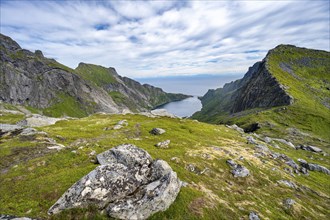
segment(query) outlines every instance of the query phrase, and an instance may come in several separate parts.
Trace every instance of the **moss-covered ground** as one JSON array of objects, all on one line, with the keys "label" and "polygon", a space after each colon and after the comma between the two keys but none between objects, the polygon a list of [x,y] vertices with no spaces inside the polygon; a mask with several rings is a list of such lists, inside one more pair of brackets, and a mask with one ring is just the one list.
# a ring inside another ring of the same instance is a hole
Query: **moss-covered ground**
[{"label": "moss-covered ground", "polygon": [[[257,212],[262,219],[330,219],[330,183],[328,175],[311,171],[309,176],[294,174],[294,177],[283,169],[289,167],[279,160],[272,159],[268,156],[256,157],[254,145],[246,144],[246,136],[222,125],[212,125],[188,119],[176,119],[164,117],[158,118],[151,118],[140,115],[112,115],[96,114],[82,119],[60,121],[53,125],[37,129],[47,132],[49,137],[66,146],[62,151],[48,150],[45,144],[39,141],[42,137],[27,140],[18,136],[4,137],[0,140],[0,159],[1,163],[0,194],[0,213],[46,219],[108,219],[105,215],[99,214],[95,208],[69,210],[54,216],[48,216],[47,211],[70,186],[93,169],[98,165],[90,161],[96,156],[89,156],[92,151],[99,153],[123,143],[131,143],[148,151],[153,158],[159,158],[168,162],[181,180],[188,183],[188,187],[183,187],[174,203],[164,212],[157,213],[149,219],[247,219],[251,211]],[[286,154],[297,162],[298,157],[329,168],[329,156],[300,150],[295,150],[279,143],[280,149],[276,149],[269,145],[270,150]],[[248,168],[251,175],[245,178],[234,178],[230,172],[230,168],[226,163],[226,159],[232,159]],[[157,142],[167,139],[171,140],[170,147],[166,149],[159,149],[154,146]],[[297,185],[298,189],[289,188],[277,183],[278,180],[288,180],[293,182]],[[165,134],[157,136],[152,135],[148,132],[155,127],[160,127],[166,130]],[[129,125],[118,130],[111,129],[117,122],[125,118]],[[293,198],[296,202],[291,209],[284,208],[283,200],[287,198]],[[189,164],[195,167],[194,173],[186,169]],[[324,151],[329,153],[329,149],[323,146]],[[8,120],[4,122],[16,122]]]}]

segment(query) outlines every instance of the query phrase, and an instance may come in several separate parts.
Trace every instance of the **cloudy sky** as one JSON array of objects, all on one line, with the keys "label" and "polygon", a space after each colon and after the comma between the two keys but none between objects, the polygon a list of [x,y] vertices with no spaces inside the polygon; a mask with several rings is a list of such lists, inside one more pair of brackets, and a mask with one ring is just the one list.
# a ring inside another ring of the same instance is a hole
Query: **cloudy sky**
[{"label": "cloudy sky", "polygon": [[19,43],[22,47],[33,51],[39,49],[43,51],[44,55],[56,59],[60,62],[73,68],[77,66],[79,62],[83,62],[115,67],[119,74],[135,78],[144,77],[207,74],[242,74],[255,62],[262,59],[268,50],[279,44],[293,44],[299,46],[320,49],[329,51],[329,15],[330,1],[299,1],[195,1],[68,1],[39,1],[35,0],[27,1],[9,1],[1,0],[1,33],[10,36]]}]

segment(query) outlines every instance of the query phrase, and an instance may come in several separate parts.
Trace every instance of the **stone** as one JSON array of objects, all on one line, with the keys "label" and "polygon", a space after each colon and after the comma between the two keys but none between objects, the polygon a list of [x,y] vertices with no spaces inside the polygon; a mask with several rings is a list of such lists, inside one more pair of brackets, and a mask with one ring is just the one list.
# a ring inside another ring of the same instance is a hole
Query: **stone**
[{"label": "stone", "polygon": [[289,209],[294,205],[295,201],[293,200],[294,199],[288,198],[284,200],[283,203],[284,207],[288,209]]},{"label": "stone", "polygon": [[273,142],[272,141],[272,139],[268,137],[265,137],[264,140],[264,142],[269,143]]},{"label": "stone", "polygon": [[301,145],[300,145],[299,149],[300,147],[300,149],[313,152],[319,153],[323,152],[321,151],[323,150],[317,147],[308,145],[309,146]]},{"label": "stone", "polygon": [[55,145],[46,147],[49,149],[52,150],[58,150],[59,151],[65,148],[65,146],[61,144],[57,144]]},{"label": "stone", "polygon": [[9,124],[0,124],[0,137],[5,134],[8,133],[17,133],[17,134],[21,132],[23,128],[22,126]]},{"label": "stone", "polygon": [[100,211],[106,211],[110,217],[121,219],[146,219],[153,214],[160,211],[164,211],[173,203],[177,196],[181,187],[181,183],[176,174],[166,162],[162,160],[153,160],[147,152],[133,145],[126,144],[115,147],[96,156],[101,165],[82,178],[66,191],[61,197],[48,211],[49,214],[55,214],[67,209],[78,207],[83,208],[92,205],[98,207]]},{"label": "stone", "polygon": [[42,115],[36,114],[32,114],[31,116],[17,123],[18,125],[22,126],[35,127],[39,127],[51,125],[55,124],[57,121],[66,120],[68,119],[64,118],[57,118],[49,117]]},{"label": "stone", "polygon": [[10,215],[8,215],[0,214],[0,220],[36,220],[31,218],[25,217],[18,217]]},{"label": "stone", "polygon": [[241,128],[235,124],[231,125],[230,127],[230,125],[226,125],[227,127],[235,130],[241,133],[244,133],[244,129]]},{"label": "stone", "polygon": [[165,140],[165,141],[157,143],[155,146],[159,148],[161,148],[165,149],[169,147],[170,141],[171,140]]},{"label": "stone", "polygon": [[298,170],[299,169],[299,165],[296,163],[291,159],[287,161],[286,160],[286,164],[293,168],[294,170]]},{"label": "stone", "polygon": [[128,126],[128,124],[127,120],[120,120],[113,128],[114,130],[118,130],[125,126]]},{"label": "stone", "polygon": [[251,136],[248,136],[247,138],[247,142],[248,144],[252,144],[256,145],[257,143],[255,139]]},{"label": "stone", "polygon": [[260,219],[257,213],[253,211],[251,212],[250,212],[249,216],[249,220],[260,220]]},{"label": "stone", "polygon": [[324,173],[328,175],[330,175],[330,170],[327,168],[323,166],[316,164],[312,163],[308,163],[308,162],[302,159],[298,159],[298,162],[300,162],[301,166],[307,169],[308,170],[312,171],[316,171]]},{"label": "stone", "polygon": [[153,128],[150,132],[151,134],[156,135],[160,135],[166,132],[164,129],[160,128]]},{"label": "stone", "polygon": [[232,173],[234,177],[245,177],[249,175],[249,170],[243,166],[234,162],[233,160],[227,160],[226,162],[232,169],[231,173]]},{"label": "stone", "polygon": [[151,115],[156,116],[166,117],[175,118],[181,118],[177,116],[168,112],[166,109],[155,109],[156,110],[152,110],[150,113]]},{"label": "stone", "polygon": [[281,180],[277,181],[278,183],[286,186],[292,188],[297,189],[297,185],[294,183],[290,181],[286,180]]},{"label": "stone", "polygon": [[290,142],[283,139],[272,139],[275,140],[288,146],[295,149],[297,148]]},{"label": "stone", "polygon": [[262,144],[257,144],[255,147],[255,148],[258,152],[262,152],[267,153],[270,151],[268,147]]}]

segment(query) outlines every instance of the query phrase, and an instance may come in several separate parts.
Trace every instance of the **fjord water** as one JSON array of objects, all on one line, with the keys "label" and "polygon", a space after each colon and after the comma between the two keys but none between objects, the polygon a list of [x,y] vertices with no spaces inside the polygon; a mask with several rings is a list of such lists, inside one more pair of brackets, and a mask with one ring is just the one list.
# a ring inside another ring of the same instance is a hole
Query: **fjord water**
[{"label": "fjord water", "polygon": [[161,106],[157,107],[157,109],[165,109],[169,112],[180,117],[190,117],[194,113],[201,110],[202,106],[201,102],[198,98],[198,96],[202,96],[210,89],[215,89],[221,87],[226,83],[230,82],[237,79],[241,78],[243,74],[237,75],[206,75],[188,76],[166,77],[145,78],[136,80],[143,84],[146,83],[158,87],[162,88],[164,91],[174,93],[181,93],[189,95],[193,95],[193,97],[189,98],[179,101],[171,102]]},{"label": "fjord water", "polygon": [[177,116],[182,117],[190,117],[191,115],[197,111],[201,110],[202,106],[201,102],[196,95],[192,97],[179,101],[171,102],[158,107],[155,109],[165,109],[169,112]]}]

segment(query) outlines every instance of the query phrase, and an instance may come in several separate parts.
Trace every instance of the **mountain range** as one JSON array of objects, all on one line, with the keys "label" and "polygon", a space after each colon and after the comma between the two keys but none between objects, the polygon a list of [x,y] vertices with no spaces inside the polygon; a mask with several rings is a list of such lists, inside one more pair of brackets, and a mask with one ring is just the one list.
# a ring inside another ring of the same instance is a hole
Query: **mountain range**
[{"label": "mountain range", "polygon": [[125,110],[135,112],[149,110],[168,102],[180,100],[190,96],[180,94],[166,93],[162,89],[146,84],[143,85],[129,78],[118,75],[115,69],[89,64],[80,63],[76,69],[72,69],[52,59],[45,58],[42,52],[38,50],[34,53],[30,51],[23,49],[14,41],[11,38],[1,34],[0,37],[0,53],[1,57],[0,64],[1,67],[0,100],[7,103],[23,105],[39,110],[45,115],[58,117],[63,116],[82,117],[92,113],[101,111],[111,113],[119,113]]}]

